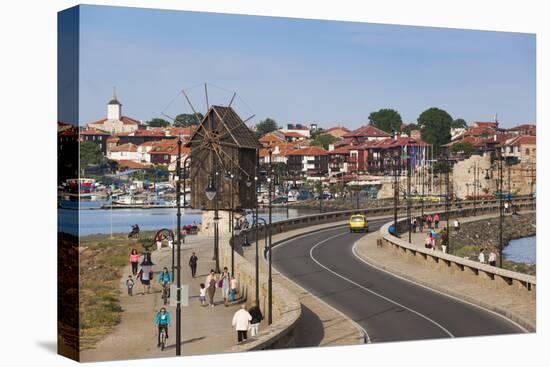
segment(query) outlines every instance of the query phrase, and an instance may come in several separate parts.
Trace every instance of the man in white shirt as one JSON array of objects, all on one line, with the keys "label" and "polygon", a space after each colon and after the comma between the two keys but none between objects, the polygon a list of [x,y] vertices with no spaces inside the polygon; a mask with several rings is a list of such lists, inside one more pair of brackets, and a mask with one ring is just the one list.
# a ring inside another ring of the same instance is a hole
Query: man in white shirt
[{"label": "man in white shirt", "polygon": [[485,250],[482,248],[481,247],[480,252],[478,258],[480,263],[485,263],[485,256],[483,251]]},{"label": "man in white shirt", "polygon": [[247,331],[249,327],[249,322],[253,319],[249,312],[245,309],[245,305],[242,305],[240,310],[235,313],[232,322],[232,326],[234,326],[237,332],[238,345],[242,342],[246,342],[247,338]]}]

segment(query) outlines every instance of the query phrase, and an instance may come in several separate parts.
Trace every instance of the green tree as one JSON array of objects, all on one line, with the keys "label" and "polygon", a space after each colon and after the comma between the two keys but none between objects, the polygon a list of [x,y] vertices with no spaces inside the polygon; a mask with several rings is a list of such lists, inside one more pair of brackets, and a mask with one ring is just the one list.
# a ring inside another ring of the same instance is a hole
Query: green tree
[{"label": "green tree", "polygon": [[453,154],[462,153],[469,156],[473,153],[475,149],[472,143],[468,142],[464,142],[455,144],[451,147],[451,151]]},{"label": "green tree", "polygon": [[445,110],[433,107],[421,113],[417,120],[418,126],[420,127],[422,139],[426,142],[433,145],[433,149],[435,156],[441,152],[441,146],[449,142],[451,138],[450,130],[453,119]]},{"label": "green tree", "polygon": [[185,127],[197,125],[200,123],[197,121],[202,121],[204,117],[199,111],[196,115],[194,114],[181,114],[177,115],[173,123],[174,128],[175,127]]},{"label": "green tree", "polygon": [[81,141],[80,144],[80,164],[83,173],[85,168],[91,165],[98,165],[104,163],[105,159],[99,145],[93,142],[89,141]]},{"label": "green tree", "polygon": [[393,132],[391,130],[399,131],[402,123],[402,118],[398,111],[391,109],[381,109],[375,112],[371,112],[368,118],[369,119],[369,123],[378,128],[389,133]]},{"label": "green tree", "polygon": [[154,118],[146,122],[146,123],[148,126],[157,128],[160,127],[166,127],[170,126],[170,123],[167,121],[163,119],[159,118]]},{"label": "green tree", "polygon": [[321,134],[317,136],[311,141],[311,145],[316,146],[323,147],[324,149],[328,149],[330,144],[332,144],[337,138],[329,134]]},{"label": "green tree", "polygon": [[266,119],[256,124],[256,131],[257,133],[260,137],[270,132],[274,131],[278,129],[278,125],[275,120],[274,120],[270,118],[266,118]]},{"label": "green tree", "polygon": [[453,120],[451,124],[451,128],[467,128],[467,124],[465,120],[461,118],[460,118]]}]

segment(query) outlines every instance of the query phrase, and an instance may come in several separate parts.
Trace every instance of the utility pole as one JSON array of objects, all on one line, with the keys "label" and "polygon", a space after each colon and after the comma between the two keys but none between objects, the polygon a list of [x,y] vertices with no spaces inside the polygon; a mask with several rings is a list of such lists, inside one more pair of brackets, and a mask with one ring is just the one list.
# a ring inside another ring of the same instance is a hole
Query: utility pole
[{"label": "utility pole", "polygon": [[255,209],[255,221],[256,225],[255,232],[256,247],[255,258],[255,275],[256,281],[255,288],[256,306],[259,307],[259,255],[258,251],[259,231],[259,212],[258,195],[260,190],[259,177],[259,150],[257,150],[256,157],[256,165],[255,188],[256,195],[255,199],[256,203]]},{"label": "utility pole", "polygon": [[406,200],[407,206],[407,210],[408,232],[408,240],[410,244],[412,241],[411,237],[412,235],[411,210],[411,166],[412,162],[407,153],[405,156],[405,161],[407,164],[407,202]]},{"label": "utility pole", "polygon": [[394,184],[394,231],[394,235],[397,236],[397,212],[398,200],[399,192],[397,174],[397,157],[393,157],[393,164]]}]

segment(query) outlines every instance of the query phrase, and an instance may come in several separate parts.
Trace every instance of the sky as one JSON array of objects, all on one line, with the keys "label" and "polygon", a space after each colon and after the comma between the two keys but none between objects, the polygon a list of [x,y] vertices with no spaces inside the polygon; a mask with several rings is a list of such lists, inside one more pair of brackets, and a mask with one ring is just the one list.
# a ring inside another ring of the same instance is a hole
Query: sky
[{"label": "sky", "polygon": [[244,120],[252,115],[251,124],[270,116],[281,125],[288,123],[316,123],[325,129],[337,125],[356,128],[367,123],[370,112],[383,108],[397,109],[406,123],[415,122],[421,112],[431,107],[443,108],[454,118],[462,118],[469,122],[494,120],[496,113],[502,126],[507,127],[523,123],[536,123],[536,39],[534,34],[480,31],[313,20],[97,6],[80,6],[80,93],[79,124],[83,124],[106,117],[106,107],[115,86],[117,97],[123,105],[123,114],[144,121],[157,117],[165,118],[192,111],[180,90],[185,90],[196,110],[204,112],[206,105],[204,82],[208,84],[209,103],[228,105],[234,90],[238,93],[233,105]]}]

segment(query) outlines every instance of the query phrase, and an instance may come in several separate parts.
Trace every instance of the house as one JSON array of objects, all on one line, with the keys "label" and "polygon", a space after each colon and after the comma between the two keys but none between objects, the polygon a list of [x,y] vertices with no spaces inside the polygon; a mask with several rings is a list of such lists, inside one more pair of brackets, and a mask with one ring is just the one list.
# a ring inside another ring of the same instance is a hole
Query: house
[{"label": "house", "polygon": [[348,144],[359,145],[367,141],[374,141],[386,139],[391,137],[392,135],[370,124],[361,127],[357,129],[343,135],[343,140]]},{"label": "house", "polygon": [[107,154],[107,140],[111,135],[103,131],[88,127],[87,128],[81,129],[79,133],[79,141],[89,141],[94,143],[98,145],[104,156]]},{"label": "house", "polygon": [[309,147],[301,148],[293,150],[287,153],[287,161],[288,171],[295,174],[299,174],[311,177],[317,177],[325,175],[328,173],[328,153],[325,149],[315,146],[311,146]]},{"label": "house", "polygon": [[293,142],[301,140],[304,140],[310,136],[306,136],[299,132],[293,131],[287,131],[289,132],[284,132],[284,136],[287,142]]},{"label": "house", "polygon": [[[167,165],[169,170],[171,171],[175,170],[178,154],[178,139],[167,139],[165,140],[159,141],[151,143],[151,147],[148,151],[149,158],[149,162],[153,164]],[[182,156],[182,160],[190,154],[190,150],[182,145],[182,148],[181,152]],[[143,147],[147,150],[147,144]]]},{"label": "house", "polygon": [[139,162],[139,155],[137,151],[137,146],[131,143],[128,143],[120,145],[110,148],[110,149],[107,157],[112,160],[120,161],[121,160],[128,160],[132,161]]},{"label": "house", "polygon": [[303,124],[287,124],[287,126],[280,130],[286,135],[288,133],[296,133],[307,138],[311,137],[311,127],[308,126]]},{"label": "house", "polygon": [[536,125],[532,124],[523,124],[507,129],[506,131],[514,135],[527,135],[536,136]]},{"label": "house", "polygon": [[525,162],[530,163],[536,161],[536,136],[522,135],[524,136],[518,136],[507,140],[500,145],[500,149],[502,156],[508,159],[512,159],[517,160],[521,162]]},{"label": "house", "polygon": [[[119,144],[123,144],[130,143],[137,145],[142,144],[146,142],[157,141],[162,140],[167,138],[166,131],[158,128],[152,129],[142,129],[131,132],[124,132],[115,134],[119,139]],[[176,137],[169,137],[172,139],[176,139]]]},{"label": "house", "polygon": [[323,131],[326,135],[327,134],[334,136],[336,138],[340,138],[344,136],[346,134],[350,132],[350,130],[344,127],[338,126],[337,127],[333,127],[325,130]]},{"label": "house", "polygon": [[276,145],[286,141],[285,136],[284,134],[278,131],[274,131],[266,134],[259,139],[260,144],[264,147],[268,148]]},{"label": "house", "polygon": [[112,99],[108,102],[107,109],[107,117],[97,121],[86,124],[90,128],[100,130],[113,135],[119,133],[128,133],[133,132],[139,129],[144,129],[145,127],[141,122],[135,119],[122,115],[122,105],[118,100],[114,93]]},{"label": "house", "polygon": [[166,135],[166,137],[180,137],[182,140],[187,141],[189,140],[191,136],[194,132],[196,130],[197,126],[193,125],[192,126],[182,127],[175,127],[167,128],[165,129]]},{"label": "house", "polygon": [[393,138],[389,138],[381,140],[368,141],[357,148],[365,151],[364,155],[368,161],[364,169],[370,173],[389,174],[397,164],[401,167],[406,166],[408,162],[413,171],[425,163],[428,158],[430,149],[430,145],[420,139],[415,139],[410,137],[396,136]]}]

